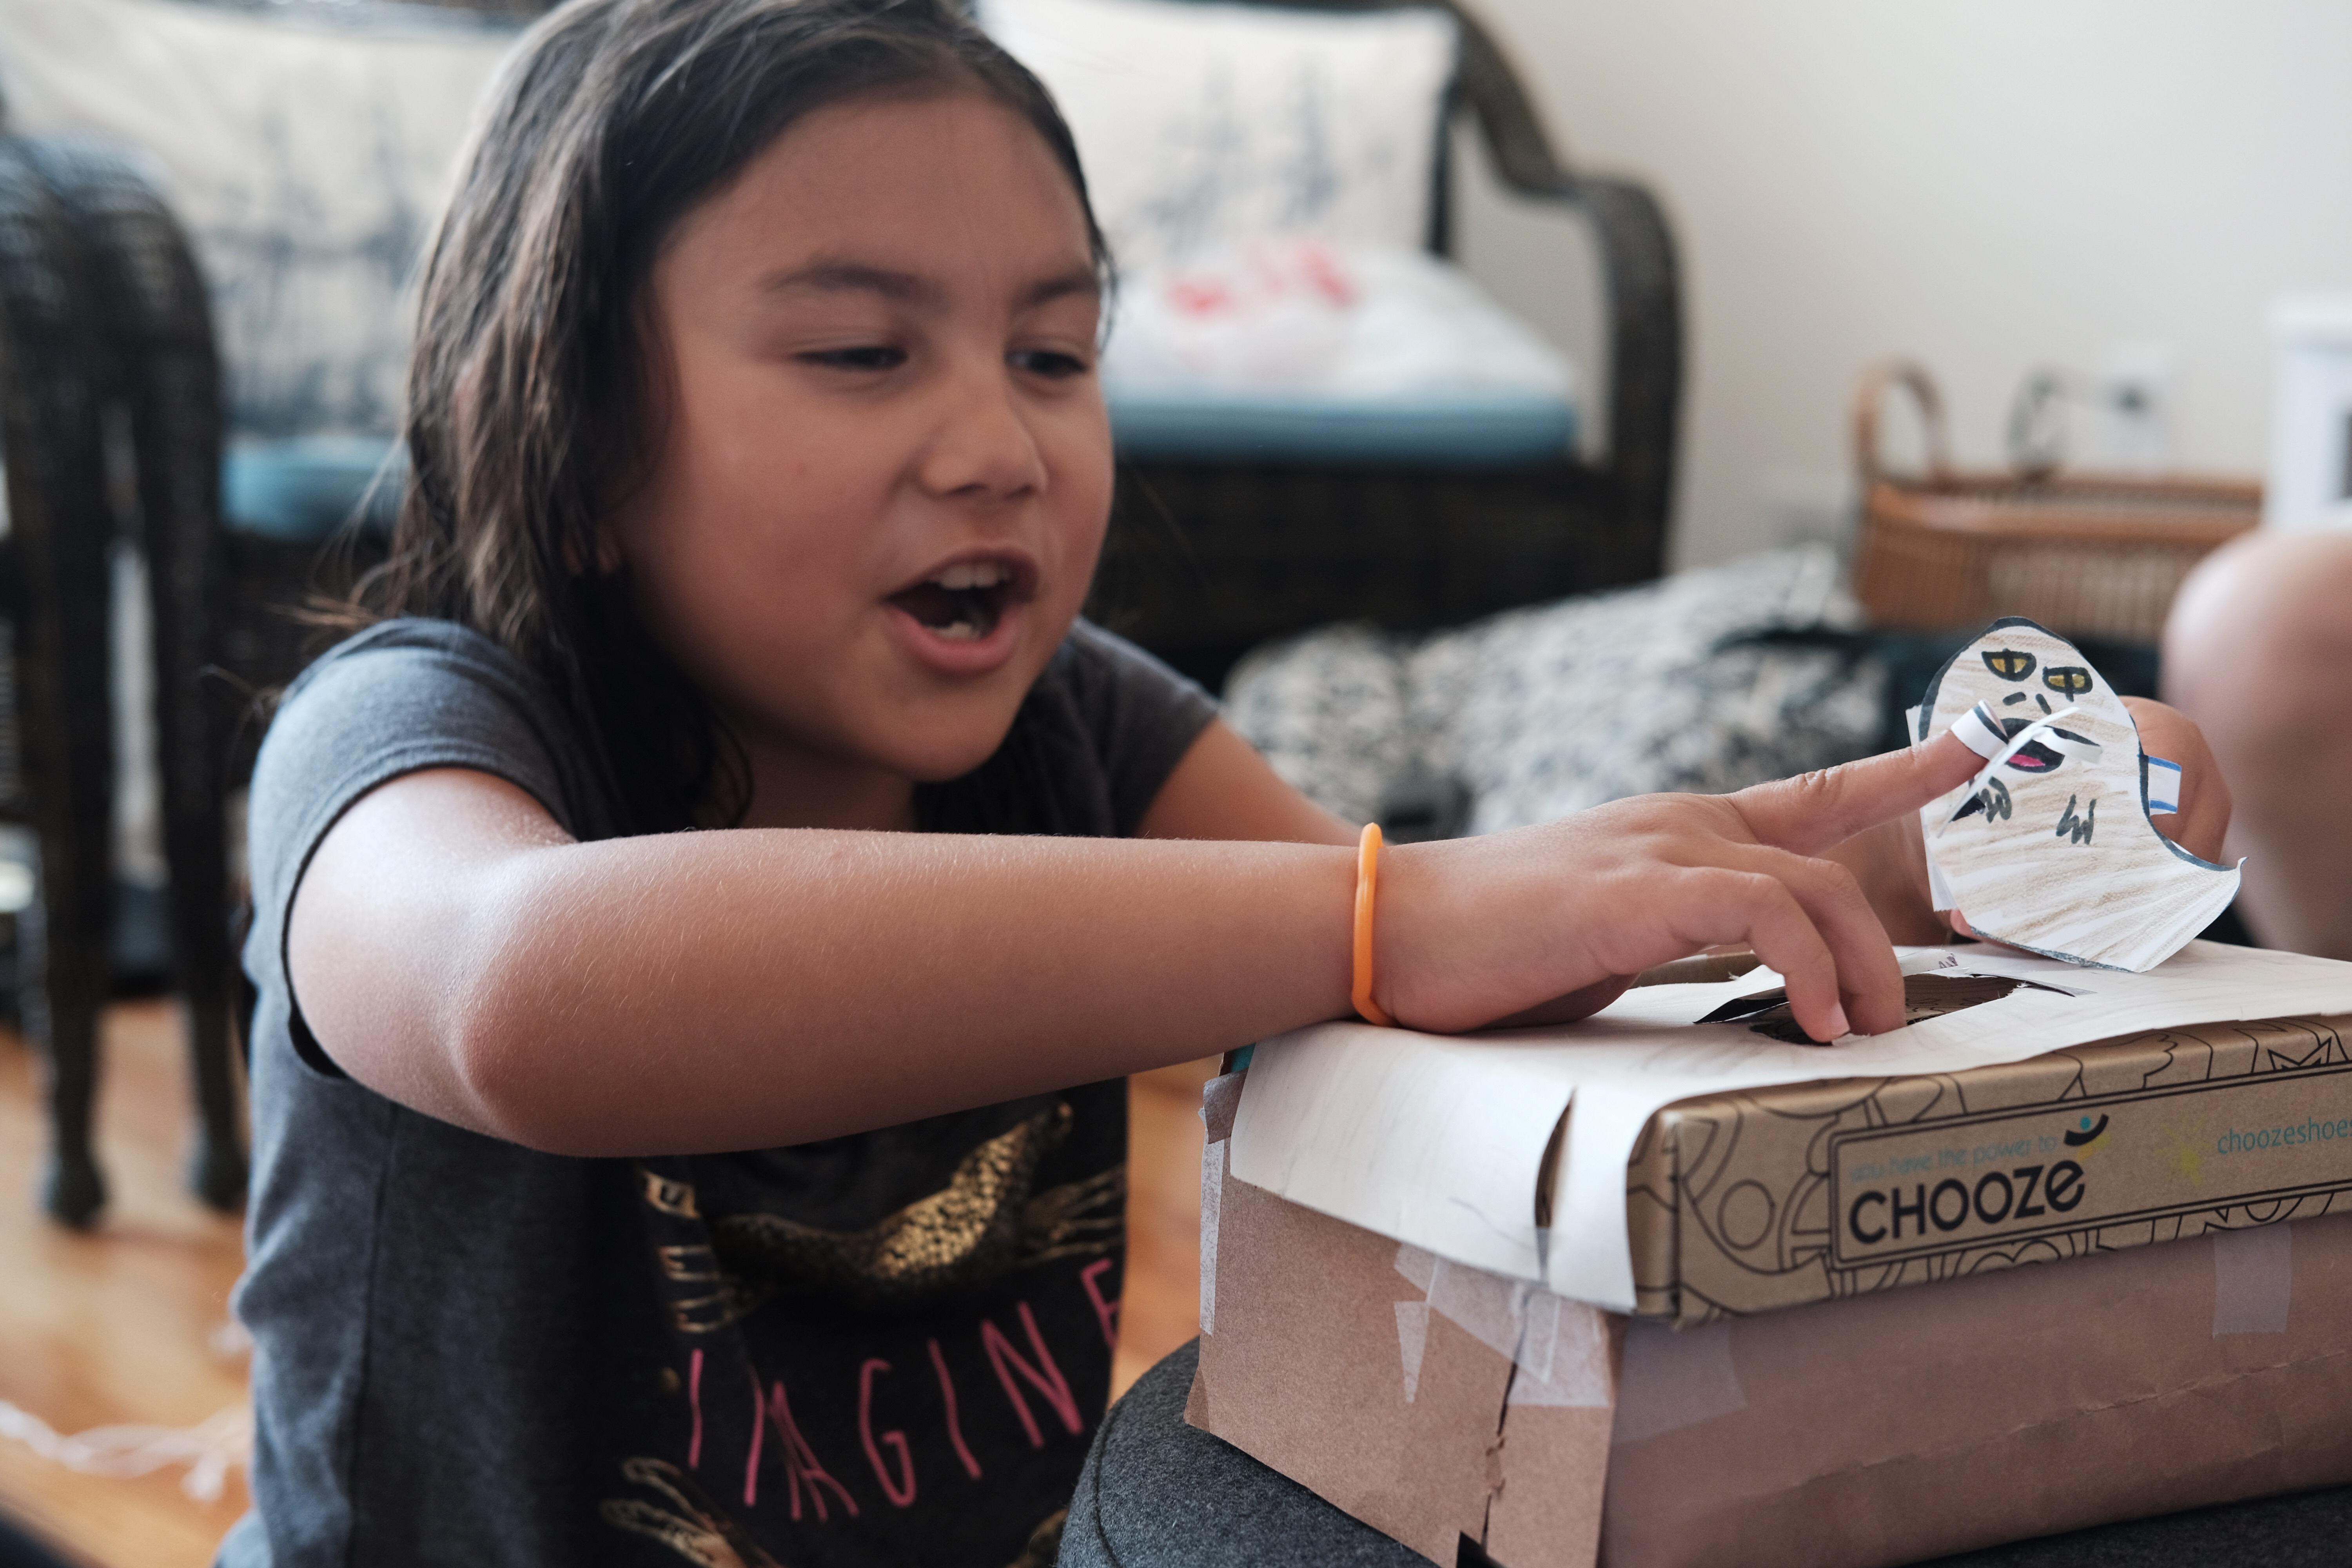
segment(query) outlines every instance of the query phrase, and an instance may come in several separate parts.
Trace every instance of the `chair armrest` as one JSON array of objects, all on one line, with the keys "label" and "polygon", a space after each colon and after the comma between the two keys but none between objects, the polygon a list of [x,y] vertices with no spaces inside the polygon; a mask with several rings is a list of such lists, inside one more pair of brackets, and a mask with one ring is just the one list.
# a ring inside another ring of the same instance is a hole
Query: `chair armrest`
[{"label": "chair armrest", "polygon": [[1674,475],[1683,364],[1682,302],[1675,245],[1662,206],[1647,188],[1633,182],[1571,173],[1558,157],[1506,55],[1476,19],[1452,5],[1461,27],[1461,62],[1455,89],[1476,117],[1486,146],[1505,188],[1520,196],[1578,207],[1592,227],[1602,259],[1609,342],[1608,473],[1616,487],[1628,527],[1649,554],[1653,572],[1662,569]]},{"label": "chair armrest", "polygon": [[1609,334],[1608,470],[1618,489],[1628,526],[1650,539],[1655,570],[1663,570],[1677,450],[1684,347],[1678,268],[1673,237],[1660,205],[1646,188],[1630,181],[1574,175],[1568,190],[1541,194],[1579,206],[1586,216],[1601,247]]}]

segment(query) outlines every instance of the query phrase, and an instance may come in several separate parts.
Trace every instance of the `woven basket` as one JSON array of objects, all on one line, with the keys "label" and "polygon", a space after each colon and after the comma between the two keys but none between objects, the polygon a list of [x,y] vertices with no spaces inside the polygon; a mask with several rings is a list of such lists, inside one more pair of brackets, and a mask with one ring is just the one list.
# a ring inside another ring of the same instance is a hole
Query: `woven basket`
[{"label": "woven basket", "polygon": [[[2211,479],[1960,471],[1952,467],[1941,399],[1927,372],[1915,363],[1891,361],[1864,373],[1852,416],[1864,508],[1854,575],[1857,595],[1874,625],[1921,631],[1973,628],[2002,616],[2023,616],[2068,636],[2153,644],[2181,582],[2202,556],[2259,522],[2263,493],[2257,482]],[[1927,433],[1927,468],[1923,477],[1893,476],[1881,468],[1877,429],[1880,406],[1890,384],[1904,387],[1917,403]]]}]

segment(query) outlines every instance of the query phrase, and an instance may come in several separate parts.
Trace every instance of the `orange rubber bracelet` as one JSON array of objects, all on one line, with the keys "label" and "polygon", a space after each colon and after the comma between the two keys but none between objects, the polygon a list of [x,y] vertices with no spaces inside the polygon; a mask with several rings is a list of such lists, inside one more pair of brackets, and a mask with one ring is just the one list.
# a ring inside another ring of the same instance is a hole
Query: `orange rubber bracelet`
[{"label": "orange rubber bracelet", "polygon": [[1372,998],[1374,910],[1378,871],[1382,836],[1378,823],[1366,824],[1360,839],[1359,869],[1354,914],[1352,1006],[1366,1022],[1381,1026],[1393,1026],[1394,1021]]}]

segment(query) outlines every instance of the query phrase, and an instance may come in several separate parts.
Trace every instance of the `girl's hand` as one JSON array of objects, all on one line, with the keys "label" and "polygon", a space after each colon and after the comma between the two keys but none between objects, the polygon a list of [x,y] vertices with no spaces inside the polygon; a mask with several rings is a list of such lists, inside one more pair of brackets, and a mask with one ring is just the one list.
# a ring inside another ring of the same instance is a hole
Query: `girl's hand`
[{"label": "girl's hand", "polygon": [[2179,812],[2153,817],[2157,831],[2203,859],[2220,861],[2233,807],[2231,794],[2200,729],[2181,711],[2153,700],[2127,697],[2121,700],[2132,714],[2141,738],[2142,749],[2149,755],[2172,761],[2181,766]]},{"label": "girl's hand", "polygon": [[1793,1013],[1817,1040],[1895,1028],[1904,1021],[1901,982],[1890,941],[1852,869],[1819,856],[1879,823],[1898,819],[1971,777],[1980,761],[1948,734],[1929,744],[1721,796],[1657,795],[1622,800],[1549,825],[1482,837],[1400,847],[1389,852],[1381,878],[1375,942],[1375,999],[1402,1024],[1447,1033],[1501,1021],[1566,1021],[1605,1006],[1642,970],[1720,943],[1746,943],[1786,979]]}]

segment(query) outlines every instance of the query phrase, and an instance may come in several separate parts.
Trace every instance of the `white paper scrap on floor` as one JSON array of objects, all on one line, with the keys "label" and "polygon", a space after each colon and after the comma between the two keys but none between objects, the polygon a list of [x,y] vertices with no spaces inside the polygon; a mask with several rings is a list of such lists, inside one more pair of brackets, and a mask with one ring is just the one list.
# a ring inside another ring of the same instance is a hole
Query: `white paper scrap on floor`
[{"label": "white paper scrap on floor", "polygon": [[[2195,941],[2147,973],[2083,967],[1985,947],[1899,949],[1906,970],[2012,977],[2029,983],[1997,999],[1874,1037],[1851,1037],[1829,1047],[1781,1043],[1738,1020],[1699,1023],[1738,999],[1780,987],[1780,977],[1763,968],[1726,983],[1643,986],[1579,1025],[1446,1037],[1348,1022],[1321,1025],[1261,1044],[1254,1053],[1232,1135],[1231,1171],[1237,1180],[1456,1262],[1545,1285],[1555,1293],[1622,1312],[1636,1307],[1624,1193],[1628,1158],[1645,1122],[1662,1107],[1693,1096],[1796,1082],[1958,1072],[2142,1031],[2210,1023],[2352,1012],[2352,963]],[[1535,1198],[1548,1143],[1565,1115],[1547,1232],[1538,1232]]]}]

